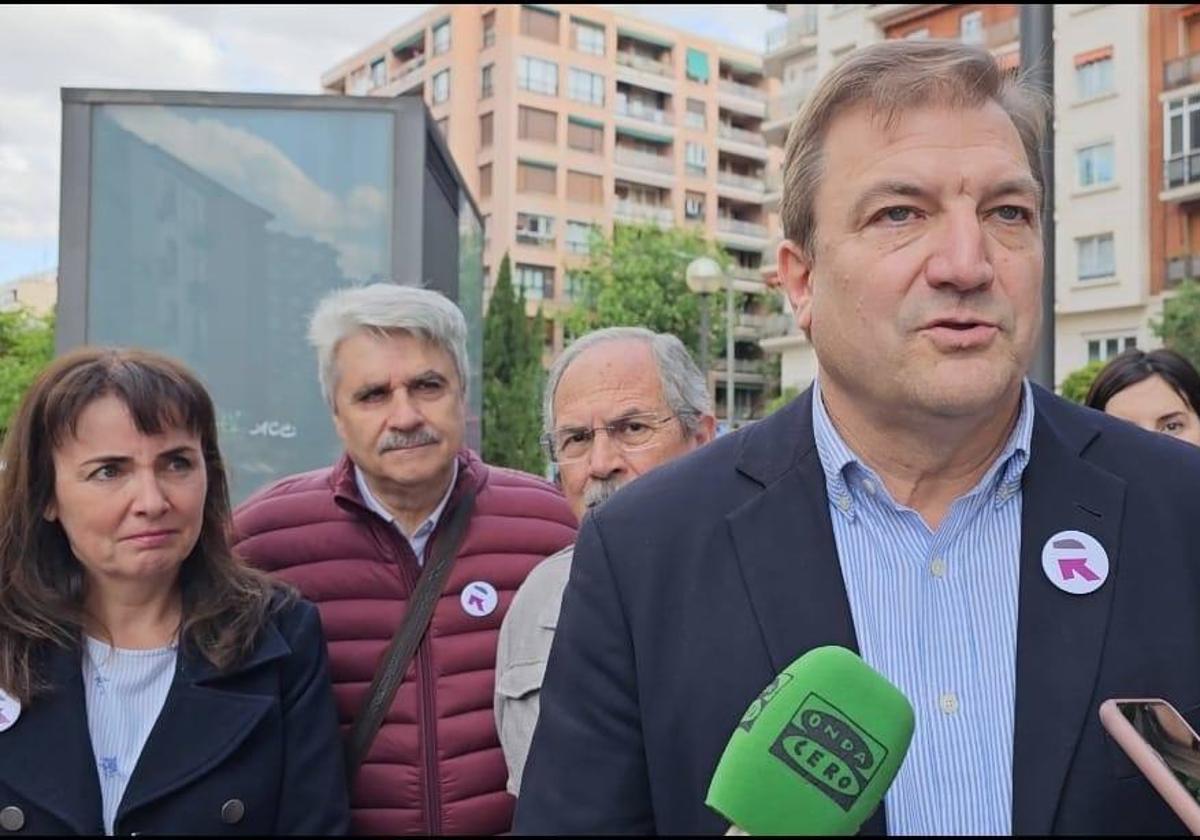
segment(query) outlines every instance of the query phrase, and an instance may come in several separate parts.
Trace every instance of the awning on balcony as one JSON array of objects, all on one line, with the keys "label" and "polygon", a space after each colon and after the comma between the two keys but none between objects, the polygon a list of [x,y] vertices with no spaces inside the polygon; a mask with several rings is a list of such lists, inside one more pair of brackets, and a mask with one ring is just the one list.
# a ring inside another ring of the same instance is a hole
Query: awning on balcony
[{"label": "awning on balcony", "polygon": [[604,125],[603,121],[595,120],[580,116],[573,115],[569,115],[568,122],[597,129],[603,129]]},{"label": "awning on balcony", "polygon": [[618,29],[618,35],[636,39],[653,45],[669,49],[675,46],[673,42],[660,36],[646,34],[642,32],[636,31],[621,25]]},{"label": "awning on balcony", "polygon": [[762,75],[763,73],[763,67],[725,57],[720,58],[721,63],[740,73]]},{"label": "awning on balcony", "polygon": [[399,53],[418,44],[423,43],[426,31],[422,28],[396,43],[392,48],[393,53]]},{"label": "awning on balcony", "polygon": [[617,135],[624,135],[632,137],[648,142],[659,144],[669,144],[673,142],[673,138],[669,136],[656,133],[638,128],[632,128],[618,124],[615,128]]},{"label": "awning on balcony", "polygon": [[710,77],[708,54],[702,51],[689,47],[686,54],[686,74],[689,79],[702,82],[707,83]]}]

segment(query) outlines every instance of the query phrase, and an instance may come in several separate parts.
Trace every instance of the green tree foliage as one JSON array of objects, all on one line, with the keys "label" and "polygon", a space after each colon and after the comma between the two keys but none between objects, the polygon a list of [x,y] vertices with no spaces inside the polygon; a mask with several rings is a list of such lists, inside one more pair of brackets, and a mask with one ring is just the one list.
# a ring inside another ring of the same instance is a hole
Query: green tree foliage
[{"label": "green tree foliage", "polygon": [[513,288],[509,256],[502,261],[484,322],[482,444],[484,460],[491,464],[517,469],[540,475],[545,471],[545,459],[539,443],[541,392],[544,375],[541,362],[541,353],[544,324],[540,311],[532,321],[526,317],[524,292]]},{"label": "green tree foliage", "polygon": [[[596,329],[613,326],[636,326],[676,335],[699,360],[700,300],[686,286],[685,271],[689,261],[700,256],[709,256],[728,269],[731,260],[725,252],[705,240],[700,232],[690,229],[664,229],[654,225],[631,225],[617,224],[611,237],[596,233],[592,235],[588,264],[572,272],[575,305],[567,315],[565,323],[567,341]],[[714,359],[723,355],[725,294],[716,294],[710,302],[710,348]],[[735,300],[735,308],[740,308],[740,300]]]},{"label": "green tree foliage", "polygon": [[53,356],[54,346],[54,316],[38,317],[25,310],[16,310],[7,312],[0,312],[0,438],[6,432],[10,420],[22,396],[37,375]]},{"label": "green tree foliage", "polygon": [[1181,284],[1175,294],[1164,303],[1163,318],[1159,321],[1151,321],[1151,326],[1156,335],[1161,338],[1166,346],[1179,353],[1200,369],[1200,284],[1190,278]]},{"label": "green tree foliage", "polygon": [[1061,395],[1065,398],[1079,404],[1083,404],[1094,380],[1106,363],[1099,361],[1092,361],[1085,366],[1067,375],[1062,384]]}]

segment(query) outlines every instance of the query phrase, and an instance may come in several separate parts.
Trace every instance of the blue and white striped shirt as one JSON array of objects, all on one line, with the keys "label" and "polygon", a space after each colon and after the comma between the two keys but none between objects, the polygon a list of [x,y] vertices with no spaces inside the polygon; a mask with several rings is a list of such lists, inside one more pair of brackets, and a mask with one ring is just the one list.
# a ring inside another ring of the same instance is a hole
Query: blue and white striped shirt
[{"label": "blue and white striped shirt", "polygon": [[102,795],[103,818],[106,835],[113,835],[115,817],[129,781],[150,733],[161,712],[175,675],[177,655],[176,645],[156,649],[134,650],[115,648],[90,637],[86,637],[83,671],[88,722]]},{"label": "blue and white striped shirt", "polygon": [[916,511],[895,503],[877,475],[853,453],[834,427],[824,407],[819,385],[814,385],[813,420],[816,445],[824,472],[836,545],[861,654],[865,660],[901,690],[915,709],[915,731],[911,747],[886,800],[889,835],[1012,834],[1012,771],[1019,566],[1022,500],[1021,477],[1029,458],[1034,416],[1031,387],[1025,382],[1018,421],[1003,451],[973,490],[955,501],[934,533]]}]

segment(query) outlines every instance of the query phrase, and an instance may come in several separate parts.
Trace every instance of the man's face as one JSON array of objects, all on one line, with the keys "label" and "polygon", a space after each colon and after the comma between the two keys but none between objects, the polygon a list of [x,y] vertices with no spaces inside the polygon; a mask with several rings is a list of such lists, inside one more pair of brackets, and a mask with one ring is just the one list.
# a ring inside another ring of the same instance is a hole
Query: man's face
[{"label": "man's face", "polygon": [[336,430],[352,460],[366,475],[373,487],[399,492],[445,482],[464,437],[465,410],[460,381],[451,355],[431,342],[403,331],[383,335],[362,331],[342,341],[336,350],[337,385],[334,393]]},{"label": "man's face", "polygon": [[1018,132],[1001,107],[993,103],[970,110],[930,107],[903,112],[887,130],[864,106],[850,109],[833,120],[824,143],[824,166],[815,201],[815,255],[804,254],[789,241],[780,248],[781,276],[801,328],[809,330],[824,380],[858,402],[914,417],[978,416],[1013,396],[1032,356],[1040,325],[1042,254],[1038,195]]},{"label": "man's face", "polygon": [[701,418],[699,432],[685,437],[679,419],[672,417],[663,395],[659,373],[651,348],[644,341],[608,341],[586,350],[569,365],[559,382],[554,399],[555,430],[587,430],[627,418],[636,418],[655,423],[646,447],[630,451],[624,449],[603,430],[597,432],[586,455],[578,460],[558,464],[565,498],[580,520],[588,509],[602,503],[617,489],[639,476],[711,439],[714,424],[711,415]]}]

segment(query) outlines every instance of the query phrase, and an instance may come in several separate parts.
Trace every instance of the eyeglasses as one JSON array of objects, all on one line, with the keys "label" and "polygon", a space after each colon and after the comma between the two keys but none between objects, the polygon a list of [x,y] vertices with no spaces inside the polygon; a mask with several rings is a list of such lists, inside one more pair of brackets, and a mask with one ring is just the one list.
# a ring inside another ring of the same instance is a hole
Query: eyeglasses
[{"label": "eyeglasses", "polygon": [[622,417],[605,424],[594,427],[564,427],[542,435],[541,441],[551,461],[558,464],[576,462],[589,456],[597,432],[604,430],[610,441],[625,452],[647,449],[658,445],[661,441],[655,438],[655,432],[663,425],[681,417],[681,414],[672,414],[662,417],[649,413]]}]

